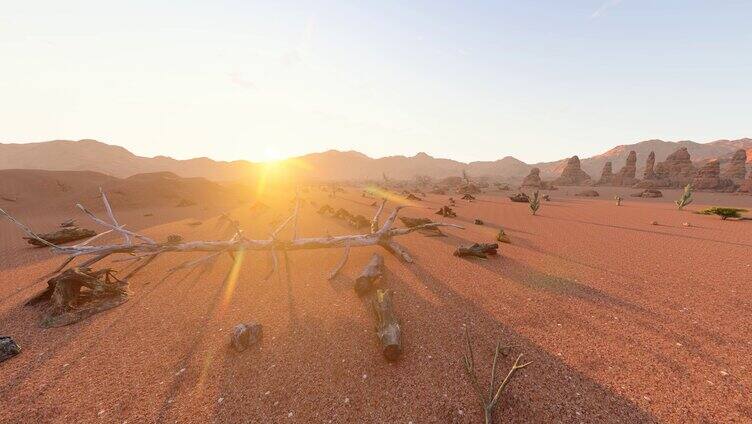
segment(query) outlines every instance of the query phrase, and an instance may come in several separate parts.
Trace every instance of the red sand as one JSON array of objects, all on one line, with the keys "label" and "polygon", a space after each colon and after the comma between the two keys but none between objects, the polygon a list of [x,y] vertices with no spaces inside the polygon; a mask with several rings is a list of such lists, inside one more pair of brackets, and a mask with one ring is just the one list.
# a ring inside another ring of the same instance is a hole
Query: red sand
[{"label": "red sand", "polygon": [[[131,283],[132,297],[126,304],[68,327],[45,329],[38,327],[39,309],[21,305],[45,285],[29,283],[60,261],[46,250],[26,248],[20,233],[7,222],[0,222],[0,334],[13,336],[24,349],[20,355],[0,364],[0,422],[85,422],[476,423],[483,418],[461,368],[462,324],[469,324],[476,336],[476,353],[483,380],[488,376],[493,346],[498,337],[534,363],[519,373],[497,407],[496,422],[752,422],[752,316],[752,223],[699,215],[674,208],[672,190],[663,201],[626,198],[622,207],[615,206],[610,192],[596,200],[565,196],[572,188],[555,192],[534,218],[524,205],[498,195],[481,195],[476,203],[457,202],[458,219],[446,220],[467,225],[465,230],[447,229],[448,238],[430,238],[414,233],[399,240],[414,256],[416,264],[407,265],[386,254],[387,286],[395,290],[395,306],[402,320],[405,350],[401,361],[390,365],[380,355],[370,315],[352,289],[352,281],[376,248],[354,249],[342,275],[331,283],[325,277],[340,259],[340,249],[290,253],[291,279],[282,275],[267,282],[260,281],[269,264],[261,253],[248,253],[236,285],[223,282],[230,263],[225,257],[209,273],[161,281],[166,269],[187,258],[178,254],[159,260]],[[214,223],[220,207],[197,207],[117,211],[119,221],[158,239],[180,232],[186,239],[215,238]],[[513,241],[500,247],[500,256],[486,261],[452,257],[456,245],[492,240],[500,225]],[[230,329],[237,323],[257,319],[265,328],[260,348],[240,353],[228,349]],[[301,236],[351,233],[337,220],[318,216],[310,204],[302,210]],[[246,206],[234,213],[253,237],[266,237],[271,220],[288,212],[287,197],[260,217],[249,216]],[[374,209],[353,190],[334,201],[315,191],[307,197],[371,217]],[[447,196],[432,196],[402,215],[432,217]],[[703,194],[697,203],[752,205],[751,197]],[[32,219],[40,231],[70,216],[70,210],[53,210]],[[205,222],[196,228],[185,224],[196,218]],[[485,221],[484,227],[471,224],[476,217]]]}]

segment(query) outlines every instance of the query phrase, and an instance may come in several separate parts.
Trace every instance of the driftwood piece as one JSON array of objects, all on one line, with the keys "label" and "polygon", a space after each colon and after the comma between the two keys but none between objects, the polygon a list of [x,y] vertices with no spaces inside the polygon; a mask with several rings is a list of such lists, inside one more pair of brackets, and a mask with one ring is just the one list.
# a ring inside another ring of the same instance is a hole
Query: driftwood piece
[{"label": "driftwood piece", "polygon": [[382,352],[385,358],[390,361],[394,361],[398,359],[402,352],[401,337],[401,330],[398,318],[396,316],[391,298],[392,294],[391,290],[376,290],[370,298],[370,303],[376,322],[376,334],[380,341],[382,346]]},{"label": "driftwood piece", "polygon": [[383,258],[380,254],[374,253],[366,266],[361,273],[356,279],[354,285],[355,290],[359,296],[364,296],[372,292],[376,284],[382,278],[384,262]]},{"label": "driftwood piece", "polygon": [[60,227],[65,228],[71,227],[75,227],[76,219],[69,219],[65,221],[61,223],[60,222]]},{"label": "driftwood piece", "polygon": [[446,217],[455,217],[458,215],[448,206],[443,206],[443,207],[439,209],[435,214],[440,215]]},{"label": "driftwood piece", "polygon": [[115,278],[113,270],[108,268],[94,271],[87,267],[74,267],[66,270],[60,274],[48,280],[48,287],[25,304],[29,306],[44,302],[48,303],[47,311],[41,322],[42,327],[58,327],[72,324],[97,313],[116,307],[128,300],[127,282]]},{"label": "driftwood piece", "polygon": [[21,349],[19,345],[9,336],[0,336],[0,363],[20,353]]},{"label": "driftwood piece", "polygon": [[[423,225],[434,223],[433,221],[427,218],[422,218],[400,217],[400,219],[406,227],[411,228]],[[431,237],[445,237],[446,235],[438,228],[426,228],[417,231],[424,235]]]},{"label": "driftwood piece", "polygon": [[[97,235],[96,231],[75,227],[65,227],[54,232],[42,234],[38,234],[39,238],[45,240],[49,243],[57,245],[79,240],[90,238]],[[48,245],[37,239],[32,237],[23,237],[28,243],[37,247],[47,247]]]},{"label": "driftwood piece", "polygon": [[232,346],[236,351],[241,352],[245,350],[249,347],[258,343],[262,335],[262,325],[256,322],[252,322],[247,324],[242,323],[235,326],[232,332]]},{"label": "driftwood piece", "polygon": [[498,243],[476,243],[471,246],[467,247],[461,246],[455,250],[454,255],[460,257],[470,256],[482,258],[487,258],[488,255],[497,255]]},{"label": "driftwood piece", "polygon": [[196,205],[196,202],[193,201],[188,199],[181,199],[179,203],[175,206],[178,207],[187,207]]},{"label": "driftwood piece", "polygon": [[528,196],[524,193],[520,192],[509,197],[512,202],[525,203],[529,203],[530,200]]}]

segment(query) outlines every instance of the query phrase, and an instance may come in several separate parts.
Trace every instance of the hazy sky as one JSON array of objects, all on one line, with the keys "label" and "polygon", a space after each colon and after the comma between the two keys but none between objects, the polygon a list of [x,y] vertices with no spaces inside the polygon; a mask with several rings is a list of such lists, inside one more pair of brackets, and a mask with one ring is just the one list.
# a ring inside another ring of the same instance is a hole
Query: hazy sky
[{"label": "hazy sky", "polygon": [[493,160],[509,154],[528,162],[599,153],[613,146],[651,138],[706,140],[752,136],[752,1],[630,0],[473,1],[154,1],[0,0],[0,143],[90,138],[124,146],[139,155],[261,160],[330,149],[357,150],[372,156],[425,153],[462,160]]}]

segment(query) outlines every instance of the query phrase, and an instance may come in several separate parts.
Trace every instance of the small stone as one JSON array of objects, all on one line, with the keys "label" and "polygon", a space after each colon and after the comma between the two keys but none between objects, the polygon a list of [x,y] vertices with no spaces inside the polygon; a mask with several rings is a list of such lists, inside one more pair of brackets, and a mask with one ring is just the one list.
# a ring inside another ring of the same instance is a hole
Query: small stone
[{"label": "small stone", "polygon": [[652,220],[651,225],[658,225],[658,222],[657,221],[653,221]]},{"label": "small stone", "polygon": [[682,226],[683,225],[685,227],[691,227],[691,224],[688,222],[683,222]]},{"label": "small stone", "polygon": [[292,411],[288,413],[288,418],[289,418],[293,417],[293,413]]},{"label": "small stone", "polygon": [[0,336],[0,363],[20,353],[21,349],[19,345],[9,336]]},{"label": "small stone", "polygon": [[231,342],[233,347],[236,351],[241,352],[255,344],[260,340],[262,333],[262,328],[261,324],[254,322],[247,324],[242,323],[235,326],[232,331]]}]

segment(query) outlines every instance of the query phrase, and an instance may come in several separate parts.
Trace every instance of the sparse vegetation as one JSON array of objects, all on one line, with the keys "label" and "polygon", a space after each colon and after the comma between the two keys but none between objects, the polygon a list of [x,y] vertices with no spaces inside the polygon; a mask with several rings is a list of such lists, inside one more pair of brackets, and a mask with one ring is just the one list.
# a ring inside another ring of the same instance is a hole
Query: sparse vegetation
[{"label": "sparse vegetation", "polygon": [[536,215],[537,211],[540,209],[540,205],[539,192],[537,189],[533,194],[533,196],[529,201],[529,206],[531,210],[533,215]]},{"label": "sparse vegetation", "polygon": [[522,354],[518,355],[513,365],[502,382],[496,387],[496,372],[499,355],[506,356],[505,350],[511,348],[511,346],[502,346],[501,341],[497,342],[492,366],[491,377],[487,396],[483,391],[477,377],[474,354],[468,328],[465,326],[465,353],[463,359],[463,363],[466,374],[484,410],[484,423],[489,424],[493,422],[493,413],[496,405],[500,398],[501,394],[517,371],[531,364],[532,362],[521,363]]},{"label": "sparse vegetation", "polygon": [[692,194],[693,188],[691,184],[687,184],[684,189],[682,196],[675,202],[679,210],[681,210],[686,206],[693,202]]},{"label": "sparse vegetation", "polygon": [[699,214],[710,215],[716,215],[720,216],[723,221],[729,218],[741,218],[741,212],[747,212],[748,210],[740,208],[722,207],[711,207],[698,212]]}]

